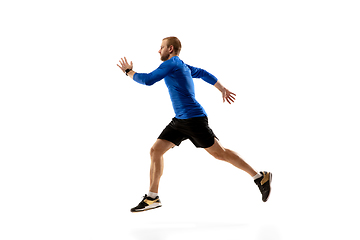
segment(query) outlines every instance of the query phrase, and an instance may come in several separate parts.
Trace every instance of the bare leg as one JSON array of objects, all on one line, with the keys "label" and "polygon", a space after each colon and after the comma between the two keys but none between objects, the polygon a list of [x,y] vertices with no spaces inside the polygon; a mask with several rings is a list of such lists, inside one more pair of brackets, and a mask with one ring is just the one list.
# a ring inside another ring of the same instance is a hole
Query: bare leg
[{"label": "bare leg", "polygon": [[170,149],[175,146],[174,144],[168,141],[160,139],[157,139],[157,140],[152,147],[150,151],[151,162],[150,169],[150,187],[149,191],[156,193],[158,193],[158,191],[160,179],[163,173],[164,165],[164,160],[163,155]]},{"label": "bare leg", "polygon": [[253,176],[257,174],[257,172],[249,165],[235,152],[229,149],[224,148],[215,137],[215,143],[211,147],[204,149],[217,159],[225,161],[230,163],[236,167],[246,172],[251,176]]}]

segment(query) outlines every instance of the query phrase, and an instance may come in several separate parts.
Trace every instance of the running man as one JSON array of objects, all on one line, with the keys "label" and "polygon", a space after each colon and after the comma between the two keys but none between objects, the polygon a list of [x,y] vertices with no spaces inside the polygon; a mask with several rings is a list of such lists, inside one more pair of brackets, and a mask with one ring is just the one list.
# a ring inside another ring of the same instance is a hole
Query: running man
[{"label": "running man", "polygon": [[139,212],[157,208],[162,206],[158,195],[158,191],[160,179],[163,173],[164,160],[163,156],[167,151],[175,146],[179,146],[182,141],[189,139],[197,148],[203,148],[214,157],[219,160],[225,161],[246,172],[252,177],[259,188],[262,195],[262,201],[266,202],[268,200],[271,190],[272,173],[268,172],[257,172],[248,164],[235,152],[223,147],[209,126],[207,115],[205,111],[195,98],[194,85],[193,78],[200,78],[206,82],[216,87],[222,94],[223,102],[227,101],[230,104],[235,101],[235,94],[224,87],[217,79],[217,78],[205,70],[185,64],[179,57],[181,49],[181,43],[177,37],[169,37],[162,40],[160,51],[158,51],[163,62],[157,69],[150,73],[138,73],[133,70],[133,64],[131,60],[130,65],[125,57],[117,65],[124,73],[138,83],[150,86],[159,81],[165,78],[165,83],[168,89],[174,110],[176,115],[159,136],[150,151],[151,164],[150,169],[150,186],[148,194],[145,194],[142,201],[135,207],[131,209],[131,212]]}]

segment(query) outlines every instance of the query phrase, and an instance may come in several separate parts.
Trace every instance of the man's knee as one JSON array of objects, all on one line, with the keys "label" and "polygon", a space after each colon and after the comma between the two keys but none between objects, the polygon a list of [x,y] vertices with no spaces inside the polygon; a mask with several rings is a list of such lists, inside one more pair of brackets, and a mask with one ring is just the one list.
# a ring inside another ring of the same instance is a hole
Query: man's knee
[{"label": "man's knee", "polygon": [[150,157],[153,158],[160,158],[170,149],[176,145],[168,141],[164,140],[160,140],[159,138],[151,148],[150,151]]},{"label": "man's knee", "polygon": [[152,160],[154,157],[161,157],[163,155],[161,151],[162,150],[160,150],[154,146],[152,146],[150,150],[150,156]]},{"label": "man's knee", "polygon": [[155,152],[156,151],[154,147],[151,147],[150,150],[150,157],[152,158],[154,156]]},{"label": "man's knee", "polygon": [[226,161],[226,150],[222,151],[219,151],[215,152],[212,154],[216,159]]}]

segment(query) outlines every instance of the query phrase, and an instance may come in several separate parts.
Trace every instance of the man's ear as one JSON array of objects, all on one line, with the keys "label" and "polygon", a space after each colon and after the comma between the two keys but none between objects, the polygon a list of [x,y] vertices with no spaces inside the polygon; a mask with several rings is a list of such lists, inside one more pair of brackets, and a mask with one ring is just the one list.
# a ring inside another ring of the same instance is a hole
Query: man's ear
[{"label": "man's ear", "polygon": [[170,54],[174,52],[174,48],[173,45],[170,45],[169,50]]}]

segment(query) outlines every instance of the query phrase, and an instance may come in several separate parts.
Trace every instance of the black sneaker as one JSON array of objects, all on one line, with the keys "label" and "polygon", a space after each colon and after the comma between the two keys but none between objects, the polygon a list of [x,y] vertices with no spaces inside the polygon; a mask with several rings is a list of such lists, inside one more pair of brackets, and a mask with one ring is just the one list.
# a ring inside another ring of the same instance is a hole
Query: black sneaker
[{"label": "black sneaker", "polygon": [[264,171],[259,173],[263,176],[253,181],[258,185],[258,186],[262,195],[262,201],[265,202],[267,201],[270,195],[271,189],[272,173]]},{"label": "black sneaker", "polygon": [[157,208],[162,206],[158,195],[156,198],[153,198],[149,197],[145,194],[142,201],[135,207],[131,209],[131,212],[139,212],[148,210]]}]

